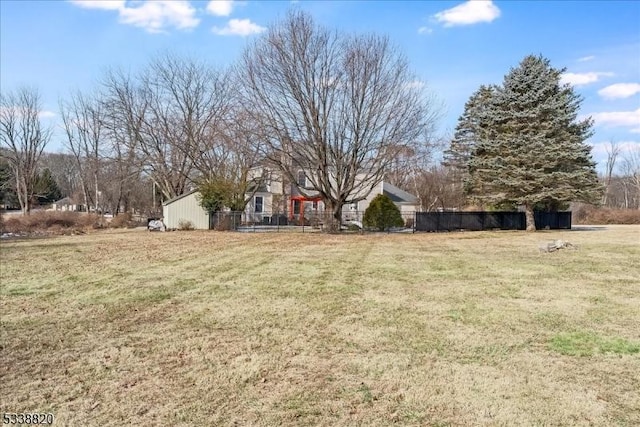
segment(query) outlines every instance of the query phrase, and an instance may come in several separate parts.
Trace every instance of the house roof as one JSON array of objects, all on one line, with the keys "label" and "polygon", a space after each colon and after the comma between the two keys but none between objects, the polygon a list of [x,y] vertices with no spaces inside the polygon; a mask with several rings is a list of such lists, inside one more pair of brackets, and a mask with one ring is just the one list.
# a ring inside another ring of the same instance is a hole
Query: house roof
[{"label": "house roof", "polygon": [[416,204],[419,203],[419,198],[387,182],[383,182],[383,194],[387,195],[393,202],[398,203]]},{"label": "house roof", "polygon": [[196,192],[197,192],[197,189],[192,189],[192,190],[182,194],[164,202],[163,201],[163,206],[165,206],[175,202]]},{"label": "house roof", "polygon": [[75,203],[68,196],[54,202],[53,203],[53,204],[60,205],[70,205]]},{"label": "house roof", "polygon": [[255,192],[256,193],[268,193],[266,183],[263,181],[259,183],[258,183],[254,182],[250,182],[248,186],[247,187],[247,193]]}]

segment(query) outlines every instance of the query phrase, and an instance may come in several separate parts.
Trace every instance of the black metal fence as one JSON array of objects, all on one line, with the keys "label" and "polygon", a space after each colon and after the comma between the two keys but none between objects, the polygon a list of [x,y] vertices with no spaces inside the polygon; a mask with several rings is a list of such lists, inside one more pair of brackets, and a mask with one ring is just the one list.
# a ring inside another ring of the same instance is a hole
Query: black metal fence
[{"label": "black metal fence", "polygon": [[565,212],[534,212],[535,223],[537,229],[571,229],[572,225],[572,213],[569,211]]},{"label": "black metal fence", "polygon": [[[525,212],[415,212],[415,231],[446,231],[469,230],[475,231],[496,229],[505,230],[524,230],[526,226]],[[537,229],[571,229],[571,212],[534,212],[535,225]]]},{"label": "black metal fence", "polygon": [[[296,231],[307,232],[322,231],[333,219],[330,212],[318,211],[305,211],[302,215],[298,214],[289,215],[285,212],[262,212],[258,213],[243,211],[220,211],[209,215],[209,229],[218,230],[231,230],[249,232],[273,232]],[[345,209],[342,214],[341,229],[356,231],[363,229],[363,222],[364,212]],[[403,226],[389,231],[413,231],[415,212],[402,212]]]}]

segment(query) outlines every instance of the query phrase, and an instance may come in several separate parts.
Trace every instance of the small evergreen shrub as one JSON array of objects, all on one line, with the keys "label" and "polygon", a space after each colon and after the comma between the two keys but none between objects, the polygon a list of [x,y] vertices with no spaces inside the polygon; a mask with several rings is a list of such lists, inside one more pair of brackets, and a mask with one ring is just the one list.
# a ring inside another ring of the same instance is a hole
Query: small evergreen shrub
[{"label": "small evergreen shrub", "polygon": [[384,231],[394,227],[404,227],[404,222],[398,208],[388,196],[381,194],[374,198],[365,212],[363,220],[363,224],[365,227],[377,229],[379,231]]}]

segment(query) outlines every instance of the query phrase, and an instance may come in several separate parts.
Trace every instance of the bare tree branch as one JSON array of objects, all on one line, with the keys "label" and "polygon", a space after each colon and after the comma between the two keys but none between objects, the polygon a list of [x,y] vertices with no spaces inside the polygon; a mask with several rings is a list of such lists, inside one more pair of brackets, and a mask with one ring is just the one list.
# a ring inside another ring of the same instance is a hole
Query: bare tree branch
[{"label": "bare tree branch", "polygon": [[0,95],[0,146],[7,150],[0,153],[9,163],[16,185],[16,191],[23,214],[30,214],[34,189],[37,178],[39,160],[44,149],[50,140],[52,132],[51,128],[43,127],[39,115],[41,111],[41,101],[39,92],[35,89],[23,87],[15,91]]},{"label": "bare tree branch", "polygon": [[422,90],[411,84],[414,80],[405,57],[397,53],[386,38],[377,36],[345,36],[316,25],[309,15],[293,12],[245,52],[240,71],[246,108],[260,125],[264,156],[276,165],[290,182],[297,183],[297,173],[302,171],[310,185],[306,187],[297,186],[298,191],[306,195],[319,195],[333,215],[335,230],[339,225],[343,205],[363,200],[382,179],[386,169],[402,147],[415,146],[426,134],[433,116]]}]

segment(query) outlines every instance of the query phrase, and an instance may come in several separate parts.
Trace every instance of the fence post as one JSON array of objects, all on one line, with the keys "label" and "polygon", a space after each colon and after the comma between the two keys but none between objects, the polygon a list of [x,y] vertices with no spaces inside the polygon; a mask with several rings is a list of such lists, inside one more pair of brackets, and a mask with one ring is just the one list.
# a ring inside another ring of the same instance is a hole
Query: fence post
[{"label": "fence post", "polygon": [[414,211],[413,216],[412,232],[414,235],[416,231],[417,219],[417,212]]}]

